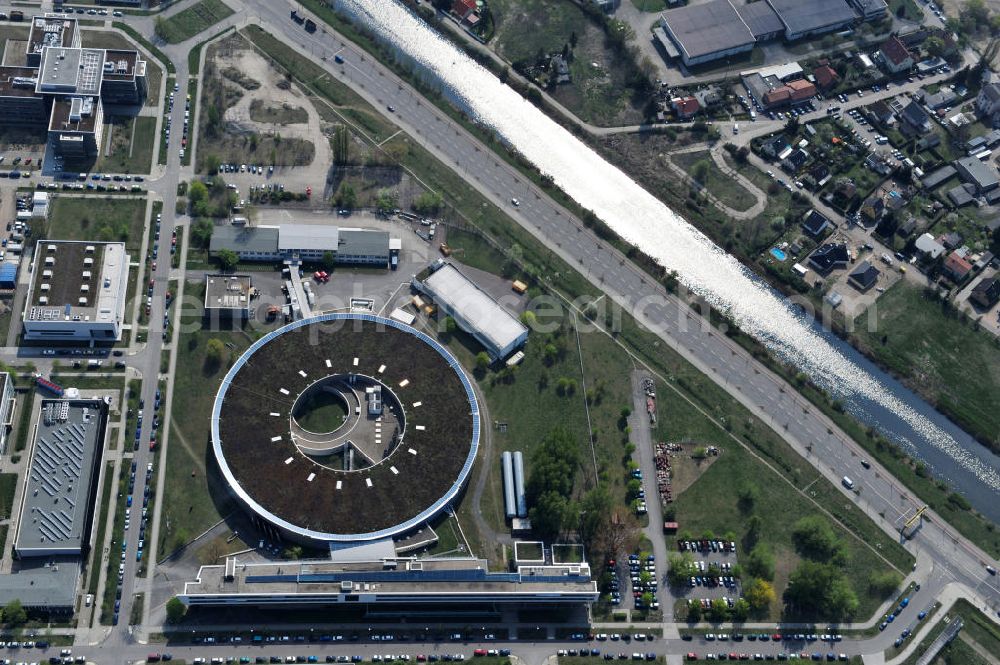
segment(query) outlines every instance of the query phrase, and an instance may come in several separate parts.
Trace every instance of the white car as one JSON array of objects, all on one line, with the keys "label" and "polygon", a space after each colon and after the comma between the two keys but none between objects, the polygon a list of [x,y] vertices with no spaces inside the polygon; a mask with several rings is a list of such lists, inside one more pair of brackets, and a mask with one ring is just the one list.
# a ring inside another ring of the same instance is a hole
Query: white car
[{"label": "white car", "polygon": [[517,199],[516,197],[511,199],[511,203],[516,207],[518,207],[520,206],[520,202],[518,198]]}]

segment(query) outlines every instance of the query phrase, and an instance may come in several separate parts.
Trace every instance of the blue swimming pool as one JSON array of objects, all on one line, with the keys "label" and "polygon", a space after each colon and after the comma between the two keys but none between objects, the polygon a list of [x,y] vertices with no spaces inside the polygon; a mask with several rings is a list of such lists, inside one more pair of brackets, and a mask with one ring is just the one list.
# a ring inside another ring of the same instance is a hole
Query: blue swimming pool
[{"label": "blue swimming pool", "polygon": [[786,252],[779,248],[775,247],[770,250],[771,255],[775,258],[780,261],[784,261],[788,258]]}]

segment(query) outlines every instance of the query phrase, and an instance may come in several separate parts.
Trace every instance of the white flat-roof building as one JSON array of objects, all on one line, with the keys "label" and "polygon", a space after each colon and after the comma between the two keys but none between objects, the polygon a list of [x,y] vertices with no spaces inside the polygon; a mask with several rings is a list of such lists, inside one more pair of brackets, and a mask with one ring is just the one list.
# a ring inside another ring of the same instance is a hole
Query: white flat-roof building
[{"label": "white flat-roof building", "polygon": [[15,402],[13,382],[8,372],[0,372],[0,454],[5,453],[6,449],[7,436],[11,428]]},{"label": "white flat-roof building", "polygon": [[120,340],[124,323],[129,260],[124,243],[116,242],[107,243],[83,241],[40,240],[36,244],[30,284],[23,314],[24,339],[92,342],[112,342]]},{"label": "white flat-roof building", "polygon": [[529,332],[528,328],[452,264],[439,259],[429,267],[430,274],[422,279],[414,279],[412,284],[415,288],[431,297],[441,310],[454,318],[458,326],[476,338],[494,360],[507,357],[526,342]]},{"label": "white flat-roof building", "polygon": [[251,279],[249,275],[235,275],[205,274],[205,298],[204,302],[205,314],[210,318],[218,316],[228,318],[247,319],[250,314],[251,286]]}]

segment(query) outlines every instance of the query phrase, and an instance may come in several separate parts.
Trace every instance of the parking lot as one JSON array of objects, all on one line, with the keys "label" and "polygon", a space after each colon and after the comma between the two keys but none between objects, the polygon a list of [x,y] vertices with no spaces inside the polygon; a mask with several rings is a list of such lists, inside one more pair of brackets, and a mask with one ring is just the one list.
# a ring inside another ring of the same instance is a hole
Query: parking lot
[{"label": "parking lot", "polygon": [[737,544],[731,541],[700,539],[698,540],[678,540],[678,549],[691,555],[698,570],[696,574],[689,577],[686,589],[687,593],[681,595],[689,600],[701,600],[703,606],[707,607],[713,599],[724,598],[732,609],[734,601],[741,595],[739,579],[733,573],[733,569],[737,563]]}]

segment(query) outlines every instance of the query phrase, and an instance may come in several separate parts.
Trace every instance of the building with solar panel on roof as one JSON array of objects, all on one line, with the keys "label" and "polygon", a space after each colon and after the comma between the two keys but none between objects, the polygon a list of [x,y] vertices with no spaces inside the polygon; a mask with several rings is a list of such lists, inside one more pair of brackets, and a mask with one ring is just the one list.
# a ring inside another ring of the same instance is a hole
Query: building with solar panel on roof
[{"label": "building with solar panel on roof", "polygon": [[81,47],[80,29],[75,18],[53,13],[32,18],[23,62],[8,56],[0,69],[0,117],[10,124],[24,126],[39,126],[46,122],[50,144],[58,154],[67,157],[94,157],[101,143],[106,105],[126,106],[134,109],[144,105],[148,93],[147,64],[137,51]]}]

